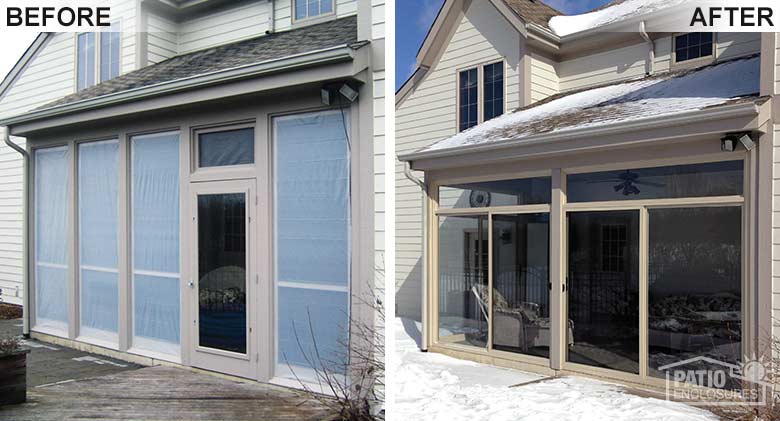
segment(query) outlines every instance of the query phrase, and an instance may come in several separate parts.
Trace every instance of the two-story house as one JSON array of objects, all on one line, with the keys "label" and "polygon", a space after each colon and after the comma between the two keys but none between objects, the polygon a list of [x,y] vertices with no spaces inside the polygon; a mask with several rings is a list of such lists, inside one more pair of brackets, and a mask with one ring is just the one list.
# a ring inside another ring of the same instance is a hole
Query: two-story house
[{"label": "two-story house", "polygon": [[146,364],[172,363],[284,384],[316,380],[316,369],[348,374],[350,321],[372,322],[375,314],[360,303],[373,286],[375,262],[382,260],[382,188],[384,145],[384,0],[110,0],[112,27],[98,32],[41,34],[0,86],[0,124],[5,141],[0,148],[0,280],[4,300],[25,306],[25,332],[36,338]]},{"label": "two-story house", "polygon": [[446,0],[417,56],[417,70],[396,94],[396,148],[400,158],[396,170],[397,314],[423,320],[423,349],[548,374],[579,373],[662,387],[667,365],[699,357],[734,365],[766,350],[778,306],[776,280],[780,278],[778,247],[778,174],[775,133],[778,40],[775,33],[649,33],[663,7],[642,8],[642,0],[616,1],[588,14],[567,17],[538,0]]}]

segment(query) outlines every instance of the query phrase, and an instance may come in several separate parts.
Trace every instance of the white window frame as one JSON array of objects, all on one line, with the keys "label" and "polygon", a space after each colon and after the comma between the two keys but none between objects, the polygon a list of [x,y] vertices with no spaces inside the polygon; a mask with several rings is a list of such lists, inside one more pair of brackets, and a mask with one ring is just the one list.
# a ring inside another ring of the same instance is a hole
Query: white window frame
[{"label": "white window frame", "polygon": [[[75,33],[74,40],[75,59],[74,72],[74,92],[79,92],[82,90],[87,89],[100,83],[113,79],[113,77],[108,79],[103,80],[101,73],[101,46],[103,34],[111,33],[102,31],[100,32],[81,32]],[[94,54],[94,76],[92,84],[87,83],[84,87],[80,87],[78,81],[82,69],[79,66],[79,58],[80,54],[79,43],[79,37],[86,34],[94,34],[95,39]],[[116,21],[111,24],[111,30],[116,26],[117,30],[113,32],[119,32],[119,42],[117,47],[117,51],[119,67],[118,73],[115,77],[122,75],[122,58],[123,38],[121,32],[120,22]]]},{"label": "white window frame", "polygon": [[336,15],[337,0],[317,0],[318,2],[329,1],[332,3],[332,10],[331,12],[316,14],[318,15],[309,15],[307,7],[307,14],[305,17],[299,18],[296,15],[296,11],[298,2],[303,2],[308,3],[308,0],[293,0],[292,3],[291,15],[293,24],[300,23],[314,23],[325,18],[331,17]]},{"label": "white window frame", "polygon": [[488,61],[455,69],[455,94],[456,104],[455,111],[456,115],[455,122],[455,128],[457,133],[461,132],[460,127],[461,120],[460,111],[460,80],[462,72],[470,70],[477,69],[477,125],[481,124],[485,122],[484,115],[484,67],[499,63],[503,63],[503,106],[502,115],[507,114],[507,66],[506,61],[502,58]]}]

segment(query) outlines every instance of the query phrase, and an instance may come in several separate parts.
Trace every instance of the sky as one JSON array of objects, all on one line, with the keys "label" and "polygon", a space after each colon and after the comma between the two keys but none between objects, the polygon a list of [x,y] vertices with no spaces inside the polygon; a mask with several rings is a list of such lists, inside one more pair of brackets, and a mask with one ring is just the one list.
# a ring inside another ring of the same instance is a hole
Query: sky
[{"label": "sky", "polygon": [[22,31],[13,31],[11,36],[4,37],[2,41],[2,46],[0,46],[0,80],[1,82],[22,56],[27,49],[37,37],[37,33]]},{"label": "sky", "polygon": [[[415,69],[416,54],[440,8],[445,0],[396,0],[396,90],[405,82]],[[544,0],[547,4],[567,14],[578,14],[586,12],[609,2],[611,0]]]}]

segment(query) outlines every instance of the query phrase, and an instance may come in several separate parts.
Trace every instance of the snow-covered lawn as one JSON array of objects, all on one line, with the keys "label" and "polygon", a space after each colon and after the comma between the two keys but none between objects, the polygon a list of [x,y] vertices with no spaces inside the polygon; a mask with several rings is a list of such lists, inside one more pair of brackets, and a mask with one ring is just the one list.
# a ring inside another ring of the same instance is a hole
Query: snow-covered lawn
[{"label": "snow-covered lawn", "polygon": [[416,322],[400,318],[395,321],[396,357],[392,363],[397,366],[391,368],[397,391],[395,403],[392,407],[392,418],[406,421],[419,420],[594,420],[716,420],[709,412],[679,403],[627,394],[617,385],[579,377],[563,377],[516,387],[510,386],[543,378],[538,375],[455,359],[440,354],[419,352],[420,325]]}]

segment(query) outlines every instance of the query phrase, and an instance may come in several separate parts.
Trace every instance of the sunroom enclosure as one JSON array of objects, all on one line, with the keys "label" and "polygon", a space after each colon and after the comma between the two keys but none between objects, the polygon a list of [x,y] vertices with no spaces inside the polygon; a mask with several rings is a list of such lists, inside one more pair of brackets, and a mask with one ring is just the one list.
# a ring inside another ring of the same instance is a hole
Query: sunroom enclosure
[{"label": "sunroom enclosure", "polygon": [[717,141],[689,143],[698,153],[682,159],[655,147],[646,150],[647,161],[627,160],[629,156],[641,156],[642,149],[582,154],[486,166],[436,168],[425,172],[429,188],[429,272],[427,314],[430,350],[548,373],[575,372],[613,378],[629,382],[662,386],[666,374],[659,367],[697,357],[707,357],[729,364],[737,364],[754,349],[748,278],[751,174],[749,152],[714,152]]}]

